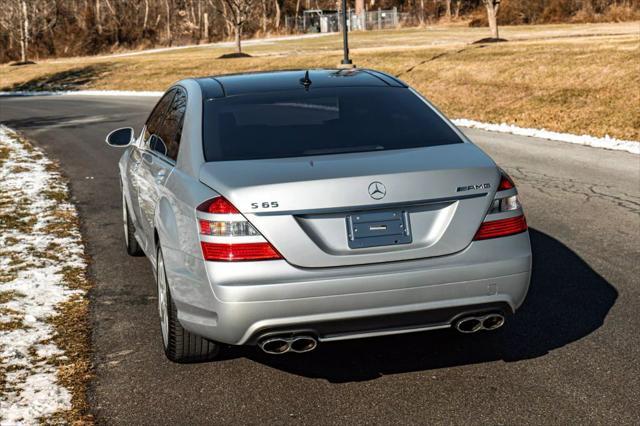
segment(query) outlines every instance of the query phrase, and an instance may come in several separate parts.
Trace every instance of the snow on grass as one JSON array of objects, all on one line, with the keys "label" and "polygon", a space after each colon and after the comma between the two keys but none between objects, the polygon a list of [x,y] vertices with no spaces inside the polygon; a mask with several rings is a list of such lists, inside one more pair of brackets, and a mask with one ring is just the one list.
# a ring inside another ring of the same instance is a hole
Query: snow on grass
[{"label": "snow on grass", "polygon": [[504,123],[497,124],[486,123],[465,119],[452,120],[455,125],[463,127],[475,128],[495,132],[511,134],[538,138],[569,143],[599,148],[624,151],[635,154],[640,154],[640,142],[620,140],[606,136],[602,138],[586,135],[578,135],[549,131],[544,129],[524,128]]},{"label": "snow on grass", "polygon": [[67,187],[52,163],[38,150],[20,139],[17,134],[0,124],[0,394],[0,424],[31,424],[57,418],[64,412],[72,409],[72,392],[60,383],[57,369],[70,360],[55,342],[60,338],[52,321],[60,314],[60,305],[83,298],[84,290],[68,283],[65,278],[70,270],[85,271],[84,249],[77,226],[75,207],[67,201]]}]

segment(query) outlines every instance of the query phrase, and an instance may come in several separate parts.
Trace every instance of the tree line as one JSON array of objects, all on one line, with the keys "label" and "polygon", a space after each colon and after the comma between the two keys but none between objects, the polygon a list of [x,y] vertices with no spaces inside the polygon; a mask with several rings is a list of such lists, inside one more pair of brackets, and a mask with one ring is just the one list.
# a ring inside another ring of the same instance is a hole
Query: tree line
[{"label": "tree line", "polygon": [[[290,32],[294,29],[284,27],[284,16],[300,16],[305,9],[340,10],[340,0],[2,0],[0,7],[0,63],[11,61],[25,62],[29,60],[50,57],[98,54],[117,50],[202,43],[235,38],[237,51],[241,52],[241,38]],[[431,24],[440,20],[467,19],[474,25],[489,25],[494,38],[498,37],[497,24],[528,24],[571,21],[582,22],[627,20],[640,18],[640,0],[351,0],[346,3],[356,11],[398,8],[400,12],[408,13],[417,25]]]}]

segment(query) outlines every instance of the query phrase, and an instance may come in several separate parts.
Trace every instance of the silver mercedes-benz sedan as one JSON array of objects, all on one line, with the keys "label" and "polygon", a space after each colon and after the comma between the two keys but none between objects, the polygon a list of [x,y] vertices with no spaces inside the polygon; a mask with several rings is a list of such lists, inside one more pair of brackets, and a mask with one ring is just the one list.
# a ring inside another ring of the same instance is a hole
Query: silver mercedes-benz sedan
[{"label": "silver mercedes-benz sedan", "polygon": [[146,254],[156,272],[159,316],[165,353],[172,361],[185,362],[213,359],[224,345],[256,345],[270,354],[311,351],[321,342],[449,328],[465,333],[497,329],[522,303],[529,287],[532,257],[527,226],[513,180],[422,96],[392,76],[373,70],[330,70],[320,69],[241,74],[183,80],[173,85],[157,103],[137,138],[132,127],[115,130],[106,137],[108,145],[126,148],[119,163],[126,248],[130,255]]}]

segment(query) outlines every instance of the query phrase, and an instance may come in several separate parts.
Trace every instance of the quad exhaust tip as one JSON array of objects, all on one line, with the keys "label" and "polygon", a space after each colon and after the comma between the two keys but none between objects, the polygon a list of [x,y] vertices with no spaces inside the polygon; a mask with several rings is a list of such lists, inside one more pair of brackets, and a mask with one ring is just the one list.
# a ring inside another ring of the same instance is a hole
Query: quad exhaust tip
[{"label": "quad exhaust tip", "polygon": [[[263,352],[274,355],[281,355],[289,352],[300,353],[304,353],[312,351],[318,346],[318,342],[315,337],[306,335],[298,336],[274,336],[261,339],[258,344]],[[506,318],[501,314],[493,313],[482,316],[467,316],[460,319],[455,322],[454,326],[459,332],[467,334],[474,333],[483,330],[494,330],[503,326]]]},{"label": "quad exhaust tip", "polygon": [[317,347],[318,343],[316,338],[311,336],[304,336],[284,337],[274,336],[276,337],[265,338],[258,343],[259,347],[266,353],[274,355],[280,355],[288,352],[303,353],[309,352],[313,350]]},{"label": "quad exhaust tip", "polygon": [[454,326],[459,332],[467,334],[477,332],[483,330],[494,330],[504,326],[505,318],[502,314],[493,313],[482,316],[466,316],[457,321]]}]

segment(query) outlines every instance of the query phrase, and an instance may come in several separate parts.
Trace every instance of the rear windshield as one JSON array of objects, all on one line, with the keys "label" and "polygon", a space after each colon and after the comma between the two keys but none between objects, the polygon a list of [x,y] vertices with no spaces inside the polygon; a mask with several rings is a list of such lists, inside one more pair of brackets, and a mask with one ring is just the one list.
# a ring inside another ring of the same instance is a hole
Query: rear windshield
[{"label": "rear windshield", "polygon": [[203,137],[206,161],[224,161],[277,158],[402,149],[461,143],[461,139],[438,115],[410,90],[402,88],[367,88],[312,89],[305,91],[302,87],[296,91],[243,95],[205,101]]}]

